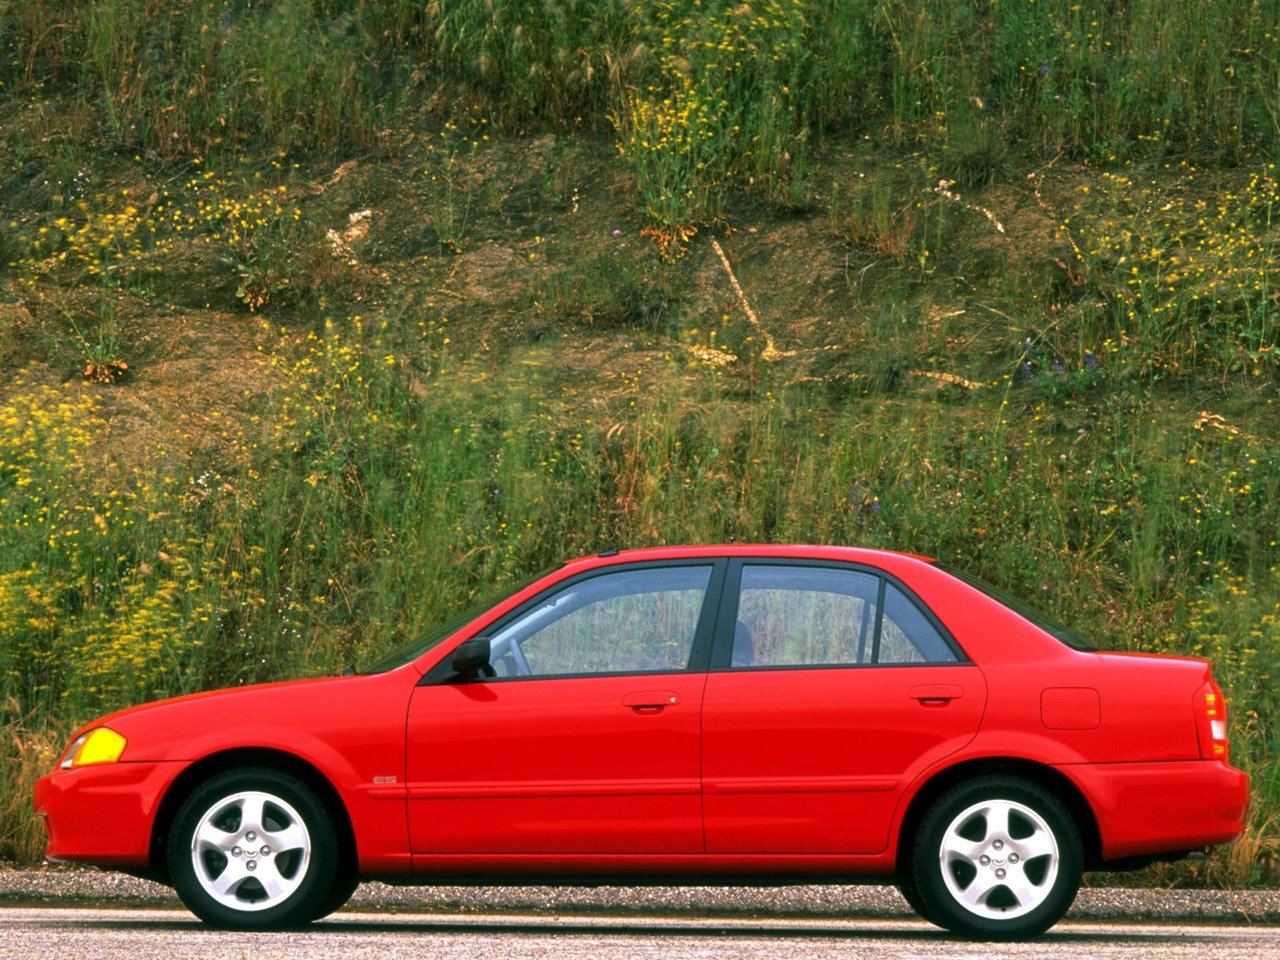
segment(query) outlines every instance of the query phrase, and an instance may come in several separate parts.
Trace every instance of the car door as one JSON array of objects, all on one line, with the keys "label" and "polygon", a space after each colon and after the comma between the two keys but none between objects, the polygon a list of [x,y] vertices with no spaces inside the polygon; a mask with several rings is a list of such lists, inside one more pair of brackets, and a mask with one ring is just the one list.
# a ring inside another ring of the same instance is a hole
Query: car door
[{"label": "car door", "polygon": [[708,853],[876,853],[886,848],[892,816],[902,791],[919,770],[958,749],[976,734],[985,701],[985,681],[924,607],[899,584],[873,570],[851,566],[739,561],[730,565],[724,610],[704,699],[704,805]]},{"label": "car door", "polygon": [[714,615],[723,576],[723,562],[640,564],[577,577],[535,598],[487,632],[495,676],[463,682],[435,670],[414,690],[408,717],[408,788],[411,843],[414,854],[603,854],[691,853],[703,850],[700,797],[700,714]]}]

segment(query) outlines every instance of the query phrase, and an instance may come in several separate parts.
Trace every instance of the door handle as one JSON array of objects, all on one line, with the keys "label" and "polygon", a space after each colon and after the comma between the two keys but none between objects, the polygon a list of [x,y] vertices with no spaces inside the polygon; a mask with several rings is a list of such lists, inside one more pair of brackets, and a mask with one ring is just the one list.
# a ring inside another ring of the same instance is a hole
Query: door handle
[{"label": "door handle", "polygon": [[673,691],[640,691],[627,694],[623,698],[623,704],[637,712],[658,712],[669,706],[673,706],[679,702],[679,695]]},{"label": "door handle", "polygon": [[909,696],[924,705],[944,705],[963,696],[963,689],[957,685],[947,684],[918,685],[910,689]]}]

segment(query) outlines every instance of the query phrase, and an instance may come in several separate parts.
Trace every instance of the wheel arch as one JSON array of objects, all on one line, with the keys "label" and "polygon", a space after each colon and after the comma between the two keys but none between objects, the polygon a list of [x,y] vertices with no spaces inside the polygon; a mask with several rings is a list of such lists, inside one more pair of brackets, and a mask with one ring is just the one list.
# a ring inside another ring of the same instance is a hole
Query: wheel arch
[{"label": "wheel arch", "polygon": [[212,754],[193,762],[176,777],[163,796],[152,825],[149,856],[149,877],[169,883],[167,868],[167,847],[175,818],[184,801],[203,783],[224,772],[254,767],[271,769],[294,777],[314,791],[332,818],[341,851],[340,870],[357,871],[358,855],[354,831],[350,816],[338,792],[329,779],[318,768],[293,754],[269,748],[236,748]]},{"label": "wheel arch", "polygon": [[1096,869],[1101,863],[1101,837],[1096,817],[1086,797],[1071,779],[1054,768],[1025,759],[992,757],[970,760],[948,767],[933,774],[912,796],[899,825],[895,858],[895,873],[901,874],[911,863],[912,848],[927,812],[944,793],[963,782],[989,776],[1015,777],[1038,785],[1052,793],[1064,806],[1074,822],[1079,833],[1084,859],[1084,870]]}]

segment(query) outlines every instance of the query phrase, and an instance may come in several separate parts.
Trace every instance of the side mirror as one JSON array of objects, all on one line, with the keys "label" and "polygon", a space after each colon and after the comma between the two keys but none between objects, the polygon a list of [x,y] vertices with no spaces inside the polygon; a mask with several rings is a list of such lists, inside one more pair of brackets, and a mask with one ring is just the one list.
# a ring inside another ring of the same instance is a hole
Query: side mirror
[{"label": "side mirror", "polygon": [[494,676],[495,672],[490,662],[491,646],[489,638],[480,638],[464,641],[454,652],[451,663],[452,669],[456,677],[465,680],[472,680],[478,675],[489,677]]}]

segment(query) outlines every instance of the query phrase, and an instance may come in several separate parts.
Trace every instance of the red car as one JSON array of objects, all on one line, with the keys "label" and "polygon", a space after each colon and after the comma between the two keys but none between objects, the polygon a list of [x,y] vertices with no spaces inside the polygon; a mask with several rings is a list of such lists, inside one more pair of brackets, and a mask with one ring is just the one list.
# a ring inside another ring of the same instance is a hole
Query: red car
[{"label": "red car", "polygon": [[220,691],[134,707],[96,720],[78,732],[54,772],[37,783],[34,802],[49,831],[48,857],[152,875],[173,885],[189,909],[211,924],[273,929],[314,920],[343,905],[361,877],[432,883],[717,883],[894,882],[920,915],[961,935],[997,939],[1037,936],[1065,914],[1087,869],[1125,869],[1232,840],[1243,830],[1249,778],[1229,764],[1223,699],[1206,662],[1187,658],[1094,652],[1064,630],[922,557],[853,548],[733,545],[612,552],[567,563],[496,604],[356,675]]}]

